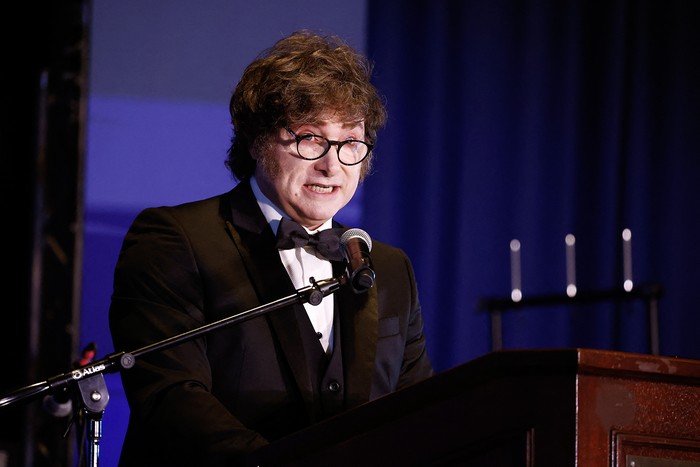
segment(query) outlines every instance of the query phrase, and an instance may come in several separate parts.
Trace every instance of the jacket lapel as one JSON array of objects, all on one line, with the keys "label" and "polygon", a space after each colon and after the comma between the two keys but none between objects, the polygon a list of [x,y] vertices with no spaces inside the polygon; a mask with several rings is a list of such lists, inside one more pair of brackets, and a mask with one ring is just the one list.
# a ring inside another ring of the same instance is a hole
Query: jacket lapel
[{"label": "jacket lapel", "polygon": [[[230,192],[232,228],[229,229],[234,243],[244,263],[251,282],[257,294],[260,304],[267,304],[295,293],[293,285],[281,261],[275,245],[275,236],[259,208],[248,181],[241,183]],[[300,303],[273,311],[265,315],[279,344],[281,359],[286,362],[303,398],[309,414],[313,413],[313,387],[304,354],[298,349],[303,349],[299,320],[305,316],[305,309]]]},{"label": "jacket lapel", "polygon": [[[348,284],[336,291],[336,307],[340,316],[340,320],[347,408],[353,407],[369,400],[372,381],[378,334],[378,311],[377,292],[376,288],[371,288],[368,292],[361,294],[354,293]],[[334,263],[334,275],[338,277],[344,273],[344,265],[340,263]]]}]

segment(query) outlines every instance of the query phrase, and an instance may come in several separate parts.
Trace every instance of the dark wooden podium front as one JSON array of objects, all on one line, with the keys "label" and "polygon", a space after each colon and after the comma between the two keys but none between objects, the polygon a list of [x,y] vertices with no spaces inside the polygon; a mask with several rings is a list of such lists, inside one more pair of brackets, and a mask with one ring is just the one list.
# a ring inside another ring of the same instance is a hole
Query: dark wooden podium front
[{"label": "dark wooden podium front", "polygon": [[700,361],[629,353],[582,349],[556,349],[494,352],[437,375],[430,379],[284,438],[259,451],[252,465],[269,466],[438,466],[637,467],[700,467]]}]

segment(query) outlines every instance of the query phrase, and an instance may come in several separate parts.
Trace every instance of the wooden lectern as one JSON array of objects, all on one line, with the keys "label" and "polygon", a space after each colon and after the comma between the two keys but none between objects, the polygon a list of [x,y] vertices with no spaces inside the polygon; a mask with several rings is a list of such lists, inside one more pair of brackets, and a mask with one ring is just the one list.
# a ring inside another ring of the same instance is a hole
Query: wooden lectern
[{"label": "wooden lectern", "polygon": [[620,352],[582,349],[495,351],[425,381],[357,408],[282,439],[259,451],[251,466],[395,466],[574,467],[700,467],[700,361]]}]

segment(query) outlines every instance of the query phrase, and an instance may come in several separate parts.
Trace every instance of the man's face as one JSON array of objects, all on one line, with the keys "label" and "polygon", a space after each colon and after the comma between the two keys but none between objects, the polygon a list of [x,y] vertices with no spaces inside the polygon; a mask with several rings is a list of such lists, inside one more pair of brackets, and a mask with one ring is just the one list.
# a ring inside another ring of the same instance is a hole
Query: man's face
[{"label": "man's face", "polygon": [[[261,154],[254,155],[258,160],[255,176],[262,191],[273,203],[301,225],[313,230],[332,217],[351,200],[358,186],[363,163],[351,166],[344,165],[338,160],[336,146],[332,146],[328,153],[321,158],[313,161],[302,159],[296,151],[296,140],[286,129],[280,129],[271,139],[270,144],[266,145]],[[313,134],[323,136],[330,140],[343,141],[349,139],[364,140],[364,122],[347,124],[331,119],[315,124],[305,124],[290,128],[298,135]]]}]

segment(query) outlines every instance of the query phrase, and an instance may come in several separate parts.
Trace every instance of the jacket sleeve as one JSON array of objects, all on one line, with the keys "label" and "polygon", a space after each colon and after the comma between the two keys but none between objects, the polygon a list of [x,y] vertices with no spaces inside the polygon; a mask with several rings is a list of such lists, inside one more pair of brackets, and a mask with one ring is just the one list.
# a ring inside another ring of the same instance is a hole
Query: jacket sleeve
[{"label": "jacket sleeve", "polygon": [[[212,383],[211,371],[206,352],[206,337],[199,337],[165,350],[148,353],[138,358],[135,367],[122,373],[122,380],[131,411],[128,433],[122,453],[121,465],[233,465],[247,453],[268,443],[263,437],[249,429],[228,411],[210,391]],[[114,274],[114,290],[109,314],[110,328],[115,350],[132,351],[205,324],[202,283],[192,249],[185,232],[165,207],[143,211],[135,220],[125,238]]]},{"label": "jacket sleeve", "polygon": [[408,256],[402,250],[376,241],[372,252],[377,278],[378,338],[371,400],[433,376],[433,370],[427,350],[422,313],[414,271]]},{"label": "jacket sleeve", "polygon": [[408,279],[410,294],[410,304],[407,325],[405,349],[401,369],[397,390],[415,383],[432,376],[434,373],[427,351],[421,305],[418,296],[418,291],[413,268],[408,258],[404,253],[403,258]]}]

